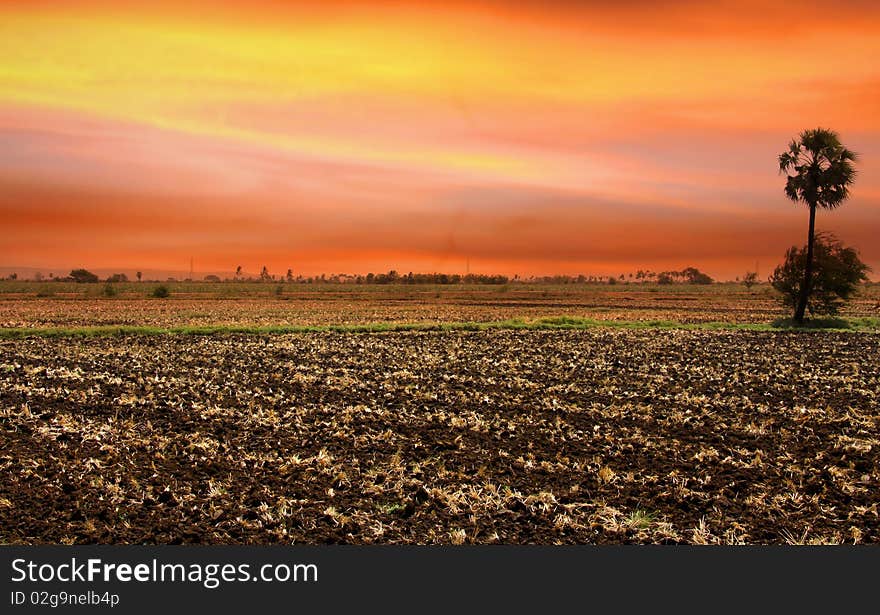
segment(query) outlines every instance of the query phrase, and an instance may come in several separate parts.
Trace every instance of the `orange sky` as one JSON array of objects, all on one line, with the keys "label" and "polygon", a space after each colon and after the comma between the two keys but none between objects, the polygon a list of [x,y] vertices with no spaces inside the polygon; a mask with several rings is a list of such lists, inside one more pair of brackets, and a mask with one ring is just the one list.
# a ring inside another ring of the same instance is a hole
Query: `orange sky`
[{"label": "orange sky", "polygon": [[496,2],[379,3],[201,2],[0,2],[0,267],[35,267],[61,274],[74,267],[186,271],[191,256],[201,272],[259,271],[317,273],[381,271],[463,271],[468,258],[473,272],[534,274],[569,273],[605,274],[696,265],[718,278],[733,278],[760,262],[763,275],[806,235],[806,210],[786,201],[774,159],[797,131],[822,125],[836,129],[861,159],[852,199],[839,211],[819,214],[818,229],[834,231],[880,272],[880,64],[880,10],[870,2],[774,3],[623,2]]}]

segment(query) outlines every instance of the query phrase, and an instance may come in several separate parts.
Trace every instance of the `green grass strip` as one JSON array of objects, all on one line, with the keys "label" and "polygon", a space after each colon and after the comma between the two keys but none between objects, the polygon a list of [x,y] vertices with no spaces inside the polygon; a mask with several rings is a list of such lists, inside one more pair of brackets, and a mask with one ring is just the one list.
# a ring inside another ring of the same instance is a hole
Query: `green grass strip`
[{"label": "green grass strip", "polygon": [[272,326],[228,325],[165,327],[139,326],[108,326],[29,328],[0,328],[0,339],[96,337],[162,335],[180,335],[185,336],[242,334],[255,335],[299,333],[368,333],[422,331],[477,331],[497,329],[508,330],[535,330],[611,328],[625,329],[690,330],[804,331],[832,330],[838,331],[880,332],[880,318],[825,319],[808,321],[803,327],[795,327],[789,320],[779,320],[772,323],[727,323],[723,322],[689,323],[661,320],[639,321],[622,321],[600,320],[567,316],[558,316],[530,320],[514,319],[486,322],[410,323],[381,323],[325,325],[276,325]]}]

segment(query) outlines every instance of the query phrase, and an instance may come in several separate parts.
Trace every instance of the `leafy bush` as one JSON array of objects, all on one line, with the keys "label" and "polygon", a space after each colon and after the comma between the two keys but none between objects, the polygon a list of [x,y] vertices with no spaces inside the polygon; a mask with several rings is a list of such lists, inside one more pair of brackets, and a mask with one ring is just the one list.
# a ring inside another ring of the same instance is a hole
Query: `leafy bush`
[{"label": "leafy bush", "polygon": [[151,294],[155,298],[166,298],[170,296],[170,291],[168,287],[164,285],[161,285],[154,288]]},{"label": "leafy bush", "polygon": [[[815,239],[814,250],[813,277],[808,300],[807,308],[812,315],[836,315],[842,306],[852,295],[860,283],[868,280],[867,273],[871,269],[859,259],[857,250],[845,246],[830,233],[818,233]],[[799,248],[793,246],[787,251],[785,261],[775,269],[769,280],[773,287],[781,293],[782,304],[790,308],[796,308],[800,295],[805,274],[807,247]]]},{"label": "leafy bush", "polygon": [[708,275],[693,267],[687,267],[680,274],[688,284],[694,284],[707,285],[713,283],[713,279]]},{"label": "leafy bush", "polygon": [[99,279],[97,275],[85,269],[75,269],[77,270],[72,270],[69,276],[74,282],[79,283],[95,283],[99,281]]},{"label": "leafy bush", "polygon": [[116,288],[109,282],[105,284],[102,292],[105,297],[114,297],[118,294]]}]

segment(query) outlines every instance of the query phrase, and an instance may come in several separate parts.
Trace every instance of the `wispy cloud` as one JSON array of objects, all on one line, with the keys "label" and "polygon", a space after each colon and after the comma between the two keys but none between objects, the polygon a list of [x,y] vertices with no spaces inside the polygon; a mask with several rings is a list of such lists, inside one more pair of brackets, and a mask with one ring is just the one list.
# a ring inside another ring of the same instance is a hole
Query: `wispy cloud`
[{"label": "wispy cloud", "polygon": [[294,260],[313,271],[381,265],[383,259],[398,269],[442,267],[470,256],[500,270],[541,273],[607,267],[711,263],[715,275],[734,275],[757,258],[779,257],[802,236],[803,216],[783,196],[773,160],[786,141],[803,128],[824,124],[840,130],[846,143],[863,155],[852,203],[819,221],[862,249],[864,257],[880,270],[880,248],[871,238],[880,233],[880,70],[868,59],[880,53],[880,15],[872,3],[851,2],[832,13],[815,4],[724,3],[622,3],[440,3],[409,7],[352,3],[226,3],[207,15],[199,2],[6,3],[0,10],[0,213],[17,231],[0,238],[0,261],[110,265],[176,262],[197,248],[208,262],[250,259],[285,268]]}]

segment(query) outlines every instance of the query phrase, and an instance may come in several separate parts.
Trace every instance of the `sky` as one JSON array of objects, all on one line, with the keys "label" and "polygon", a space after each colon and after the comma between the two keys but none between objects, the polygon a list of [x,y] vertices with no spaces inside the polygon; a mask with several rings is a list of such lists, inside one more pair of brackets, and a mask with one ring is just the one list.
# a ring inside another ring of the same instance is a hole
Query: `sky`
[{"label": "sky", "polygon": [[819,211],[816,227],[858,248],[877,278],[880,266],[880,6],[872,2],[620,2],[534,1],[350,2],[40,1],[0,3],[0,268],[31,267],[61,275],[75,268],[179,271],[232,273],[240,264],[245,272],[348,273],[395,270],[520,274],[610,274],[697,266],[718,279],[732,279],[756,268],[764,279],[790,246],[806,240],[808,210],[785,199],[776,157],[802,129],[833,128],[860,157],[851,199],[835,212]]}]

